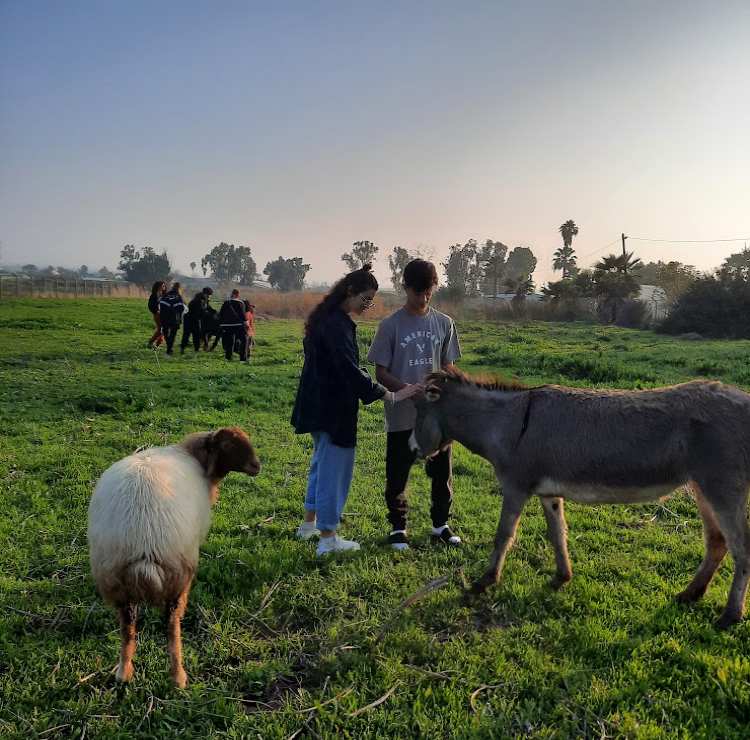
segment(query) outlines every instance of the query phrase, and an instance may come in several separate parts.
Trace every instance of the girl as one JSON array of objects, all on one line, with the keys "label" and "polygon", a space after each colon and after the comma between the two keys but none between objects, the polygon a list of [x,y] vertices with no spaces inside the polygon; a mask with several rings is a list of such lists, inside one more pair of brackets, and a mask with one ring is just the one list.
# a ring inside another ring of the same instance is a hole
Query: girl
[{"label": "girl", "polygon": [[166,292],[166,283],[163,281],[157,281],[153,284],[151,294],[148,301],[148,308],[152,315],[155,327],[155,330],[148,343],[148,348],[153,349],[159,346],[164,341],[159,314],[159,303],[162,297]]},{"label": "girl", "polygon": [[398,401],[411,397],[420,390],[419,385],[407,385],[395,394],[373,380],[359,365],[359,352],[353,315],[358,316],[372,306],[379,285],[367,264],[338,281],[317,307],[311,312],[305,325],[304,362],[292,418],[296,433],[311,433],[314,441],[314,451],[308,478],[304,521],[297,531],[297,537],[306,540],[319,533],[320,537],[316,555],[321,556],[327,553],[359,549],[359,543],[338,538],[336,530],[349,493],[354,463],[359,400],[367,404],[379,399]]}]

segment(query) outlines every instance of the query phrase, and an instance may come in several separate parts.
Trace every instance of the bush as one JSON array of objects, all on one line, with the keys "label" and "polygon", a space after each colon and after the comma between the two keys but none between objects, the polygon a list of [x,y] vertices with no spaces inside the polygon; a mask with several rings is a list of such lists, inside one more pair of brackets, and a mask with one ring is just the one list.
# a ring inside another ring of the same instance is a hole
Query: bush
[{"label": "bush", "polygon": [[645,303],[639,300],[630,299],[623,302],[617,313],[616,324],[618,326],[628,328],[645,328],[650,322],[650,315],[647,307]]},{"label": "bush", "polygon": [[718,278],[711,275],[696,280],[690,287],[676,302],[670,314],[660,326],[658,330],[671,334],[681,334],[695,332],[703,336],[718,338],[750,338],[750,285],[741,278]]}]

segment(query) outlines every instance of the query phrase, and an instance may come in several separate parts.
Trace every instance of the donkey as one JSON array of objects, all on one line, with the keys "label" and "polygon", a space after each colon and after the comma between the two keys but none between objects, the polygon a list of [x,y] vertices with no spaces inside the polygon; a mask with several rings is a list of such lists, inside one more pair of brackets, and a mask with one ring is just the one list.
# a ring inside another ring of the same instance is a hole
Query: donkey
[{"label": "donkey", "polygon": [[555,552],[556,572],[551,585],[558,589],[572,579],[563,499],[588,504],[642,503],[656,500],[687,484],[692,488],[703,523],[705,555],[693,579],[677,597],[680,602],[694,602],[702,597],[728,548],[736,565],[728,601],[716,626],[723,629],[742,619],[750,571],[750,533],[746,512],[750,473],[750,394],[718,382],[695,381],[669,387],[637,391],[579,389],[553,385],[529,387],[513,382],[475,380],[457,370],[431,373],[425,380],[425,394],[416,400],[417,418],[411,441],[413,450],[427,458],[456,440],[491,463],[503,488],[503,505],[488,569],[472,586],[472,593],[481,593],[498,582],[508,552],[512,544],[524,505],[533,494],[541,498],[550,540]]}]

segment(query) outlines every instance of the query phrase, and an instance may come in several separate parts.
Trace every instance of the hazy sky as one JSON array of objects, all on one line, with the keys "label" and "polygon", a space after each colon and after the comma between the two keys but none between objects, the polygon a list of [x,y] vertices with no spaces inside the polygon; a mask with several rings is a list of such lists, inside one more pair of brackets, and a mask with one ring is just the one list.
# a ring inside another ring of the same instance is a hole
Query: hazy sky
[{"label": "hazy sky", "polygon": [[[619,233],[658,239],[723,239],[750,236],[750,1],[447,2],[140,2],[0,0],[0,234],[3,261],[115,267],[124,243],[165,249],[182,270],[220,241],[250,245],[260,269],[277,256],[302,256],[313,265],[308,281],[333,280],[345,271],[339,256],[358,238],[381,245],[376,274],[388,280],[387,255],[395,244],[444,258],[450,244],[473,237],[532,247],[539,259],[537,285],[551,278],[551,253],[559,246],[558,225],[572,217],[581,230],[574,244],[584,265],[619,247]],[[663,244],[631,241],[629,245],[644,259],[677,259],[708,269],[744,244]]]}]

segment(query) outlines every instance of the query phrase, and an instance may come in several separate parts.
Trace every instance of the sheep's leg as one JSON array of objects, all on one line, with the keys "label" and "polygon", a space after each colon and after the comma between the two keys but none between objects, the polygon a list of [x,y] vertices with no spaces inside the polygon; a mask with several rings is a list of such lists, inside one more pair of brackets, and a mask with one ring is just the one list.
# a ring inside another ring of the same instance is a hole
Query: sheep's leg
[{"label": "sheep's leg", "polygon": [[572,570],[569,559],[567,543],[567,527],[564,512],[563,498],[557,497],[552,498],[542,497],[543,510],[547,524],[547,535],[554,549],[556,564],[556,574],[551,582],[551,587],[557,590],[572,579]]},{"label": "sheep's leg", "polygon": [[713,510],[702,494],[698,486],[694,484],[693,489],[696,501],[703,523],[703,530],[705,546],[704,558],[692,580],[684,590],[677,595],[677,600],[682,603],[694,602],[701,598],[705,593],[718,567],[727,553],[727,545]]},{"label": "sheep's leg", "polygon": [[177,688],[185,688],[187,684],[187,675],[184,669],[182,659],[181,620],[186,609],[190,587],[188,586],[178,597],[175,601],[171,602],[166,609],[166,614],[168,626],[168,650],[170,657],[172,678]]},{"label": "sheep's leg", "polygon": [[471,591],[476,594],[483,593],[488,587],[496,584],[499,580],[506,556],[513,543],[522,510],[528,498],[525,493],[521,494],[516,492],[504,491],[504,497],[499,524],[497,530],[494,543],[494,548],[487,571],[476,581],[472,584]]},{"label": "sheep's leg", "polygon": [[136,650],[137,629],[136,625],[137,613],[137,608],[135,604],[129,604],[118,609],[120,623],[121,639],[121,643],[120,660],[116,672],[116,680],[123,682],[128,682],[132,680],[133,674],[133,667],[132,660]]}]

